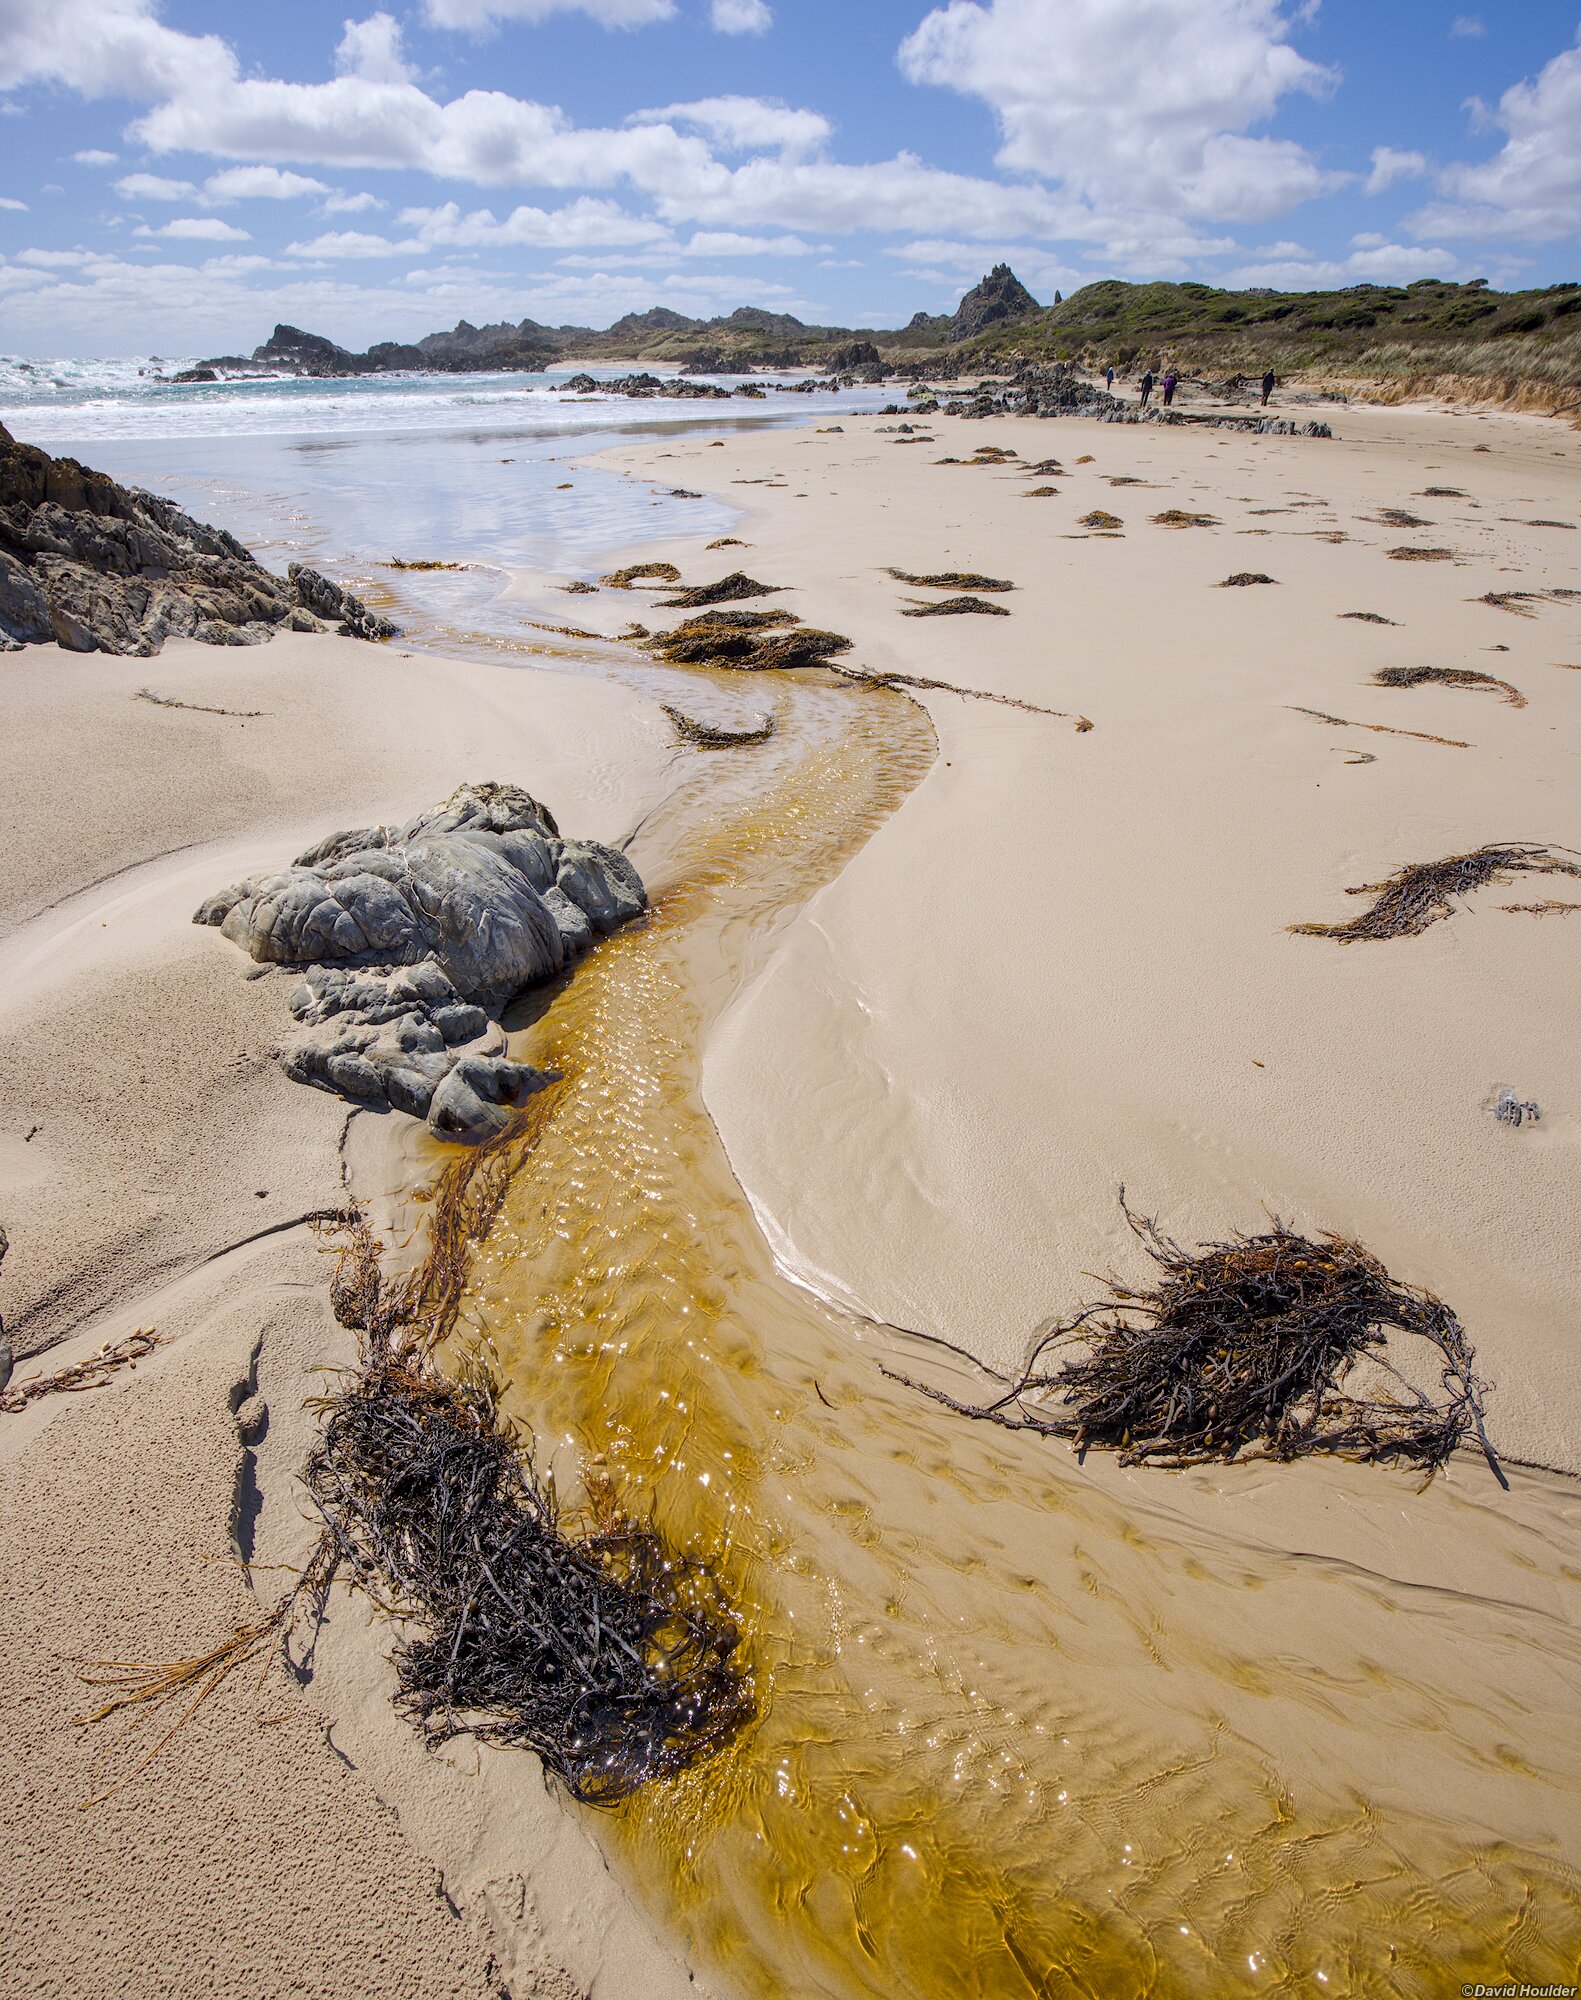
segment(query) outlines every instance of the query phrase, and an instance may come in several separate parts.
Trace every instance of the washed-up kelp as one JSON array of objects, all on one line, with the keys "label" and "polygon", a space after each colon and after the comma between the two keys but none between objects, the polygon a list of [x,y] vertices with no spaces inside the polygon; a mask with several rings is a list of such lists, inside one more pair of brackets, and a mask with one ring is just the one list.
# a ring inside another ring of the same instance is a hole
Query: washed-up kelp
[{"label": "washed-up kelp", "polygon": [[1017,586],[1010,580],[998,579],[979,573],[951,571],[929,574],[908,572],[890,565],[885,572],[893,579],[912,586],[961,591],[982,591],[1000,593],[1012,591]]},{"label": "washed-up kelp", "polygon": [[659,601],[664,608],[695,608],[776,593],[784,587],[764,585],[737,570],[728,574],[713,584],[688,588]]},{"label": "washed-up kelp", "polygon": [[964,615],[981,615],[1010,616],[1008,608],[973,595],[960,595],[932,602],[916,601],[901,611],[901,615],[913,618]]},{"label": "washed-up kelp", "polygon": [[737,1659],[740,1631],[703,1571],[606,1506],[589,1534],[573,1539],[561,1524],[554,1497],[498,1428],[491,1391],[478,1381],[455,1386],[392,1361],[366,1370],[353,1389],[331,1402],[305,1477],[338,1558],[370,1595],[421,1628],[395,1651],[398,1705],[434,1743],[465,1732],[487,1742],[528,1747],[583,1804],[613,1806],[651,1779],[673,1775],[727,1742],[751,1716],[751,1700]]},{"label": "washed-up kelp", "polygon": [[1398,622],[1376,613],[1364,611],[1352,611],[1336,615],[1342,619],[1386,626],[1396,626]]},{"label": "washed-up kelp", "polygon": [[1120,529],[1123,525],[1122,519],[1105,510],[1094,510],[1079,518],[1078,526],[1099,531],[1111,531]]},{"label": "washed-up kelp", "polygon": [[[1452,1309],[1431,1294],[1399,1282],[1364,1247],[1336,1235],[1306,1238],[1276,1220],[1267,1231],[1187,1249],[1126,1209],[1127,1218],[1159,1272],[1155,1284],[1136,1288],[1113,1282],[1109,1295],[1042,1333],[1020,1375],[987,1407],[973,1407],[929,1388],[924,1393],[969,1416],[1120,1453],[1122,1463],[1180,1466],[1252,1456],[1284,1461],[1319,1454],[1406,1462],[1432,1476],[1471,1435],[1504,1481],[1484,1432],[1482,1402],[1486,1386],[1474,1372],[1472,1349]],[[1399,1367],[1409,1352],[1394,1336],[1428,1347],[1426,1375],[1438,1374],[1440,1388],[1431,1392]],[[1366,1387],[1358,1389],[1351,1372],[1366,1363]]]},{"label": "washed-up kelp", "polygon": [[1423,489],[1422,497],[1447,498],[1468,498],[1467,494],[1461,489],[1445,486],[1436,485]]},{"label": "washed-up kelp", "polygon": [[767,631],[757,624],[748,625],[717,615],[685,621],[648,641],[649,652],[673,665],[716,667],[750,671],[783,670],[824,664],[830,657],[851,651],[852,640],[838,633],[795,624],[780,630],[777,618]]},{"label": "washed-up kelp", "polygon": [[1420,934],[1435,923],[1454,915],[1456,900],[1490,884],[1508,882],[1523,874],[1558,874],[1581,877],[1581,862],[1564,858],[1539,843],[1491,845],[1434,862],[1408,864],[1384,880],[1347,889],[1349,895],[1375,895],[1374,906],[1347,923],[1304,923],[1288,927],[1295,934],[1329,937],[1338,942],[1377,941]]},{"label": "washed-up kelp", "polygon": [[1521,707],[1527,706],[1526,697],[1510,683],[1475,670],[1442,668],[1430,666],[1401,667],[1382,668],[1372,676],[1373,682],[1380,686],[1403,688],[1429,683],[1499,692],[1510,705]]},{"label": "washed-up kelp", "polygon": [[1377,518],[1381,524],[1398,528],[1419,528],[1432,524],[1404,508],[1390,507],[1381,509]]},{"label": "washed-up kelp", "polygon": [[1536,614],[1526,606],[1544,602],[1565,602],[1581,597],[1581,591],[1560,587],[1537,591],[1490,591],[1473,601],[1529,618]]},{"label": "washed-up kelp", "polygon": [[1276,580],[1264,573],[1248,572],[1236,572],[1227,577],[1216,587],[1225,588],[1275,584]]},{"label": "washed-up kelp", "polygon": [[628,589],[641,580],[669,584],[680,582],[680,571],[673,563],[653,561],[628,566],[601,578],[601,583],[607,588]]},{"label": "washed-up kelp", "polygon": [[1398,561],[1429,562],[1456,561],[1456,552],[1448,548],[1432,546],[1424,547],[1406,545],[1387,551],[1388,559]]},{"label": "washed-up kelp", "polygon": [[751,546],[738,538],[731,536],[725,536],[712,541],[706,545],[708,550],[715,550],[727,547],[744,547]]},{"label": "washed-up kelp", "polygon": [[771,715],[766,715],[760,723],[740,729],[722,727],[701,721],[668,704],[660,704],[681,739],[701,748],[747,747],[767,741],[775,732],[775,718]]},{"label": "washed-up kelp", "polygon": [[575,1533],[559,1513],[554,1494],[499,1426],[491,1381],[476,1368],[451,1382],[434,1368],[433,1351],[454,1329],[474,1246],[486,1233],[510,1184],[514,1134],[469,1153],[442,1181],[430,1212],[428,1254],[418,1269],[395,1279],[383,1268],[381,1246],[361,1210],[324,1218],[341,1232],[330,1299],[337,1320],[360,1333],[360,1364],[348,1387],[320,1404],[321,1432],[303,1477],[325,1525],[312,1555],[271,1609],[204,1653],[176,1662],[99,1661],[84,1679],[113,1693],[83,1724],[122,1714],[158,1718],[179,1702],[173,1721],[100,1798],[139,1772],[234,1670],[287,1640],[304,1613],[316,1629],[336,1577],[344,1576],[409,1627],[396,1653],[399,1704],[433,1742],[461,1733],[531,1749],[578,1800],[612,1806],[648,1780],[670,1776],[729,1741],[753,1712],[737,1626],[715,1583],[698,1564],[619,1512],[607,1486],[591,1488],[590,1524]]},{"label": "washed-up kelp", "polygon": [[1150,518],[1152,524],[1172,529],[1203,528],[1219,525],[1218,518],[1206,513],[1198,513],[1176,508],[1167,510]]}]

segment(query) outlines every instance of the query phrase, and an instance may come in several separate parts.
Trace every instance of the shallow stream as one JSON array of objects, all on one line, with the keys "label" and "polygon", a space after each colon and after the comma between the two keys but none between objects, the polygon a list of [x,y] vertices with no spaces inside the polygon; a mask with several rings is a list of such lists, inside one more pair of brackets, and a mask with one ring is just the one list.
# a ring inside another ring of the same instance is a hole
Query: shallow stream
[{"label": "shallow stream", "polygon": [[975,1394],[982,1379],[948,1353],[832,1309],[780,1276],[701,1098],[701,1056],[711,1027],[791,918],[922,781],[934,747],[923,712],[896,693],[763,676],[749,693],[778,712],[778,735],[759,750],[692,755],[696,773],[631,850],[657,892],[649,919],[606,943],[514,1033],[515,1054],[565,1074],[540,1100],[506,1205],[477,1256],[462,1340],[486,1347],[506,1385],[505,1406],[572,1502],[591,1473],[612,1480],[620,1504],[720,1571],[744,1616],[759,1719],[726,1755],[594,1822],[618,1866],[729,1988],[751,1995],[954,1996],[1283,1993],[1441,1995],[1468,1980],[1573,1978],[1581,1939],[1581,1886],[1566,1864],[1581,1816],[1575,1484],[1517,1467],[1507,1496],[1470,1457],[1424,1492],[1398,1471],[1337,1465],[1133,1472],[955,1417],[880,1372],[885,1362]]}]

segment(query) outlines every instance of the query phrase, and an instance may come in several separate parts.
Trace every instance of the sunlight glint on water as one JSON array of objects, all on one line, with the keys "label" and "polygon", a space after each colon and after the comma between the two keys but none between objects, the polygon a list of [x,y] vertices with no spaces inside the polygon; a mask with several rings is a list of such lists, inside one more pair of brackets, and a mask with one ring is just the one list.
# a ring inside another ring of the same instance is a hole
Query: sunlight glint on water
[{"label": "sunlight glint on water", "polygon": [[[1126,1506],[1050,1446],[982,1431],[880,1375],[872,1330],[845,1319],[779,1278],[700,1100],[698,1053],[710,1023],[760,958],[767,929],[838,870],[927,768],[932,733],[902,697],[801,683],[781,696],[781,733],[750,767],[748,797],[707,757],[664,861],[667,880],[649,922],[606,943],[516,1042],[516,1053],[566,1074],[535,1106],[531,1146],[475,1271],[468,1336],[493,1348],[511,1415],[530,1431],[569,1496],[587,1469],[610,1476],[625,1507],[720,1568],[744,1613],[761,1719],[729,1754],[594,1824],[652,1904],[745,1994],[861,1996],[1443,1992],[1466,1978],[1565,1976],[1581,1943],[1577,1882],[1557,1861],[1370,1799],[1380,1744],[1420,1766],[1424,1796],[1509,1781],[1512,1756],[1573,1820],[1581,1756],[1554,1740],[1578,1658],[1573,1618],[1542,1633],[1557,1655],[1552,1713],[1502,1690],[1502,1649],[1535,1642],[1518,1608],[1469,1597],[1446,1610],[1445,1658],[1432,1685],[1379,1577],[1315,1567],[1292,1580],[1281,1557]],[[1576,1605],[1575,1577],[1559,1561],[1569,1501],[1521,1488],[1507,1553]],[[1305,1658],[1280,1632],[1290,1589],[1317,1606],[1325,1653]],[[1446,1534],[1488,1532],[1479,1505],[1441,1484],[1414,1503],[1441,1511]],[[1373,1505],[1387,1472],[1322,1468]]]}]

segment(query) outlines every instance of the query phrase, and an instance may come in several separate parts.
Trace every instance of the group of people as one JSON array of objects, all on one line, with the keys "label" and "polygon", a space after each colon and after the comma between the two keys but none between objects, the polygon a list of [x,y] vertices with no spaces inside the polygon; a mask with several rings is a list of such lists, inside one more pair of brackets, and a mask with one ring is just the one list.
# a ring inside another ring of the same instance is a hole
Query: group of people
[{"label": "group of people", "polygon": [[[1140,378],[1140,406],[1144,409],[1149,407],[1155,385],[1155,376],[1152,368],[1147,368]],[[1172,405],[1179,380],[1176,370],[1172,367],[1162,378],[1162,398],[1165,408]],[[1261,404],[1266,408],[1276,383],[1275,373],[1271,369],[1265,372],[1261,382]],[[1116,377],[1114,368],[1111,364],[1105,371],[1106,388],[1112,396]]]}]

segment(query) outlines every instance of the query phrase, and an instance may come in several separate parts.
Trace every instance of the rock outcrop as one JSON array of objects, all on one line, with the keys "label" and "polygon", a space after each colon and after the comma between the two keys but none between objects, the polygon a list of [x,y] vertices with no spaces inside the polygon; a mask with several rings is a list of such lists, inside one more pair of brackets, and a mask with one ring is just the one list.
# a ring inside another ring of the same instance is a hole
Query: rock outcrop
[{"label": "rock outcrop", "polygon": [[950,318],[945,338],[951,344],[963,342],[994,327],[1024,319],[1042,312],[1040,305],[1016,277],[1009,265],[1002,263],[997,265],[974,287],[964,295],[954,315]]},{"label": "rock outcrop", "polygon": [[294,563],[284,581],[267,570],[229,533],[197,521],[166,499],[120,483],[79,463],[18,442],[0,425],[0,651],[31,642],[55,642],[69,650],[145,656],[157,653],[167,637],[189,637],[215,644],[256,644],[268,639],[278,627],[321,632],[331,623],[349,635],[370,639],[391,638],[396,628],[316,571]]},{"label": "rock outcrop", "polygon": [[496,1014],[522,989],[547,979],[646,906],[646,891],[632,863],[614,849],[561,836],[550,813],[517,786],[487,783],[461,787],[447,802],[401,825],[336,833],[309,849],[286,869],[231,886],[206,900],[193,921],[215,926],[259,963],[305,968],[287,1003],[302,1028],[329,1032],[301,1039],[280,1053],[286,1075],[365,1105],[421,1116],[439,1138],[481,1139],[494,1133],[549,1076],[476,1045],[488,1033],[500,1042]]}]

